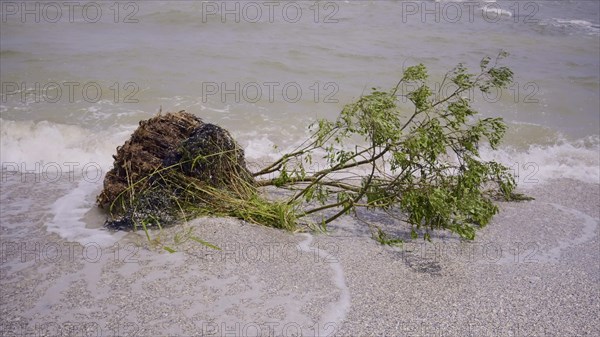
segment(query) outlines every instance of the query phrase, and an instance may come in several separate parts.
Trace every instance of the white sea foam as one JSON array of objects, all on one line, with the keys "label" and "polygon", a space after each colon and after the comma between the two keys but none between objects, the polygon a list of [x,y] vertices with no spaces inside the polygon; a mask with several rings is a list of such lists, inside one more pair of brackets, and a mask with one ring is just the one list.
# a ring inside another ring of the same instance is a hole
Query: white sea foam
[{"label": "white sea foam", "polygon": [[215,107],[209,107],[202,105],[201,106],[201,111],[207,110],[210,111],[220,113],[229,113],[230,111],[231,106],[228,104],[226,105],[225,105],[223,109],[213,108]]},{"label": "white sea foam", "polygon": [[551,203],[555,208],[562,212],[567,213],[572,215],[573,219],[577,219],[576,221],[581,224],[582,228],[581,234],[577,237],[559,241],[557,246],[556,246],[547,253],[549,259],[554,259],[555,261],[559,261],[561,256],[564,251],[592,240],[596,237],[595,233],[598,226],[598,220],[585,213],[573,208],[564,206],[559,204]]},{"label": "white sea foam", "polygon": [[[64,239],[85,244],[109,245],[117,240],[120,234],[112,234],[102,229],[88,229],[83,219],[85,214],[95,207],[95,198],[101,188],[104,175],[112,163],[112,155],[117,144],[122,143],[129,133],[126,129],[116,132],[103,132],[95,134],[79,126],[60,124],[47,121],[12,121],[0,120],[1,149],[0,156],[3,170],[36,173],[40,175],[40,183],[46,183],[49,191],[54,187],[50,181],[61,181],[77,182],[76,187],[49,206],[50,220],[46,223],[47,231],[58,234]],[[44,208],[44,200],[34,200]]]},{"label": "white sea foam", "polygon": [[246,157],[254,160],[269,159],[273,160],[277,159],[277,155],[274,149],[275,143],[266,136],[257,137],[247,140],[244,145],[244,149]]},{"label": "white sea foam", "polygon": [[113,233],[106,230],[97,228],[95,229],[87,228],[83,219],[86,213],[95,206],[95,196],[99,191],[97,183],[82,179],[76,188],[54,202],[50,208],[54,218],[45,224],[49,232],[56,233],[67,241],[78,242],[84,246],[89,245],[104,247],[111,245],[124,236],[126,232],[119,232]]},{"label": "white sea foam", "polygon": [[502,149],[495,151],[485,148],[481,152],[482,158],[486,160],[494,160],[512,168],[517,176],[520,187],[532,187],[537,184],[549,182],[551,179],[568,178],[588,183],[600,183],[600,149],[596,140],[594,145],[585,146],[582,141],[576,142],[560,141],[556,144],[547,146],[537,145],[532,145],[525,151],[520,151],[509,148]]},{"label": "white sea foam", "polygon": [[344,321],[350,308],[351,302],[351,297],[349,289],[346,283],[343,267],[336,257],[324,250],[310,246],[313,240],[313,236],[309,234],[301,234],[302,235],[308,237],[297,246],[303,251],[311,253],[314,251],[323,261],[327,261],[333,272],[333,282],[340,292],[339,298],[337,302],[330,305],[321,318],[319,326],[328,328],[332,324],[334,326],[340,324]]},{"label": "white sea foam", "polygon": [[4,167],[8,166],[12,169],[15,165],[30,170],[35,167],[36,163],[43,165],[50,163],[56,163],[63,170],[73,168],[80,169],[88,163],[106,170],[112,163],[112,155],[117,145],[123,142],[130,131],[126,129],[118,130],[108,130],[97,134],[79,126],[62,124],[45,121],[36,122],[32,121],[13,121],[0,119],[0,134],[2,141],[0,145],[0,159]]},{"label": "white sea foam", "polygon": [[501,17],[503,16],[508,17],[512,17],[513,13],[511,11],[497,7],[498,6],[490,6],[486,5],[482,7],[482,11],[486,14],[486,16],[492,15],[494,17]]},{"label": "white sea foam", "polygon": [[585,20],[571,19],[554,18],[548,21],[552,26],[562,28],[570,28],[584,32],[588,34],[595,35],[600,34],[600,25]]},{"label": "white sea foam", "polygon": [[566,25],[570,25],[584,27],[591,27],[595,26],[590,22],[585,20],[577,20],[559,19],[554,19],[557,23]]}]

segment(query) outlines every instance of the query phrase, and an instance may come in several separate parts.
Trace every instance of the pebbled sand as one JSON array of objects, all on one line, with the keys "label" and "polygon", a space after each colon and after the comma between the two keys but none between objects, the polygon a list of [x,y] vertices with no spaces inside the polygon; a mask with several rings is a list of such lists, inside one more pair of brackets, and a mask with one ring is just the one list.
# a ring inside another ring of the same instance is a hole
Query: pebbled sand
[{"label": "pebbled sand", "polygon": [[[402,248],[381,246],[370,238],[364,227],[351,218],[341,219],[332,226],[330,235],[293,234],[229,219],[197,219],[190,223],[196,236],[221,247],[223,251],[215,251],[192,241],[174,245],[174,237],[182,228],[171,228],[162,233],[161,240],[179,252],[172,254],[148,244],[143,234],[127,234],[113,245],[79,244],[46,232],[47,210],[35,201],[43,194],[43,187],[33,183],[14,188],[3,182],[0,229],[2,249],[0,269],[0,336],[317,336],[600,336],[600,250],[598,224],[600,204],[600,186],[569,180],[561,180],[525,190],[538,199],[525,203],[502,203],[501,214],[470,243],[462,243],[455,237],[440,232],[433,243],[407,242]],[[388,228],[394,224],[375,218]],[[404,227],[395,234],[405,235]],[[31,226],[16,225],[25,222]]]}]

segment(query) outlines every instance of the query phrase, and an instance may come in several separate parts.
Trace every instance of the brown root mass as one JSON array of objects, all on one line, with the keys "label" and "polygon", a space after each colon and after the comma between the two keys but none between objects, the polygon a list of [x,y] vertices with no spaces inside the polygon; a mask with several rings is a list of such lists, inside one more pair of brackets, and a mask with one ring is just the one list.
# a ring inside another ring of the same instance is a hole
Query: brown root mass
[{"label": "brown root mass", "polygon": [[[155,219],[158,215],[173,214],[177,211],[164,208],[174,207],[178,194],[182,194],[181,187],[169,186],[167,179],[156,179],[170,172],[191,178],[196,183],[214,187],[227,189],[229,185],[240,180],[253,183],[253,177],[246,167],[243,150],[226,130],[216,125],[205,123],[194,115],[181,111],[157,116],[145,121],[141,121],[129,140],[118,148],[113,167],[105,176],[103,190],[97,198],[98,205],[108,210],[111,216],[107,222],[107,226],[120,229],[134,227],[136,222],[143,221],[148,217]],[[168,216],[170,221],[175,217]]]}]

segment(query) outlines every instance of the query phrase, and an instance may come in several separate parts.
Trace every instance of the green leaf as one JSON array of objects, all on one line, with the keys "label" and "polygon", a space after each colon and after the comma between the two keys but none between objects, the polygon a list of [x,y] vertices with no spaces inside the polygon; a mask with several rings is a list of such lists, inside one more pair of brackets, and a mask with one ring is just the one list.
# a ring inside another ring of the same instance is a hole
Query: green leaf
[{"label": "green leaf", "polygon": [[412,66],[408,67],[404,72],[403,79],[405,81],[417,81],[426,80],[428,76],[426,68],[423,64],[418,64],[420,65]]},{"label": "green leaf", "polygon": [[217,250],[222,250],[219,247],[209,243],[194,236],[193,236],[188,237],[192,240],[197,242],[210,248]]},{"label": "green leaf", "polygon": [[163,249],[169,252],[170,253],[174,253],[177,252],[173,249],[167,246],[163,246]]}]

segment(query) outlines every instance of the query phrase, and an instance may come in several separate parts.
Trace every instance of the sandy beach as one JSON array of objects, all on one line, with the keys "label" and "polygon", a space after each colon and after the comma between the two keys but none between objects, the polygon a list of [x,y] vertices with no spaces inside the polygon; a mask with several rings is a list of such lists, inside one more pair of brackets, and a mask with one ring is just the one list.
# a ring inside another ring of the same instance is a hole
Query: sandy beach
[{"label": "sandy beach", "polygon": [[[161,243],[178,250],[173,254],[149,243],[142,232],[123,235],[111,245],[89,242],[82,245],[46,232],[44,211],[34,203],[40,186],[32,182],[2,195],[1,336],[521,336],[596,336],[600,334],[600,266],[598,226],[599,210],[599,186],[571,180],[557,180],[525,190],[537,200],[524,203],[501,203],[501,211],[489,226],[479,232],[475,242],[466,243],[442,232],[432,242],[408,241],[401,247],[382,246],[370,238],[365,227],[349,216],[334,223],[328,234],[295,234],[229,219],[207,218],[196,219],[183,227],[192,228],[196,236],[221,248],[218,252],[191,240],[175,243],[182,235],[182,227],[168,228],[160,234]],[[16,210],[8,201],[17,201],[26,206]],[[32,223],[30,227],[12,226],[24,221]],[[398,236],[407,229],[396,225]],[[381,218],[381,226],[394,226]]]}]

